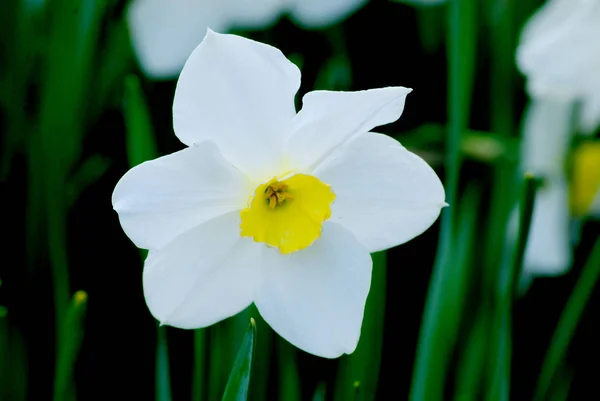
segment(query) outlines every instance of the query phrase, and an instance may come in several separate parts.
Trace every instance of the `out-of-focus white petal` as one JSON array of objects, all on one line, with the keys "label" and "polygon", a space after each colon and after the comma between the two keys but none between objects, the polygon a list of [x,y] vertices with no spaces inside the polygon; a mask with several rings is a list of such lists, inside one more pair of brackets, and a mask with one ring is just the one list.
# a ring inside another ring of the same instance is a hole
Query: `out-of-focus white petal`
[{"label": "out-of-focus white petal", "polygon": [[325,222],[322,235],[311,247],[288,255],[282,255],[274,249],[265,249],[263,260],[264,272],[263,281],[257,290],[255,303],[263,317],[276,332],[298,348],[321,357],[334,358],[346,353],[353,352],[359,339],[365,304],[370,285],[372,261],[368,252],[350,233],[337,224]]},{"label": "out-of-focus white petal", "polygon": [[296,0],[291,8],[290,13],[294,21],[305,28],[313,28],[327,26],[339,22],[365,4],[367,0]]},{"label": "out-of-focus white petal", "polygon": [[249,181],[223,158],[214,144],[207,141],[181,151],[143,163],[129,170],[116,185],[112,198],[113,207],[118,213],[123,230],[138,247],[146,249],[159,249],[182,233],[208,220],[235,210],[241,210],[252,190]]},{"label": "out-of-focus white petal", "polygon": [[250,239],[239,237],[239,213],[235,212],[211,220],[181,235],[161,250],[151,250],[145,262],[143,277],[144,294],[149,308],[154,317],[162,323],[181,328],[196,328],[208,326],[239,312],[251,304],[260,276],[262,247]]},{"label": "out-of-focus white petal", "polygon": [[232,26],[246,28],[265,28],[274,23],[287,6],[291,0],[222,0],[223,7],[226,7],[226,13],[230,20]]},{"label": "out-of-focus white petal", "polygon": [[542,177],[545,185],[537,192],[524,262],[524,271],[529,275],[557,275],[565,272],[570,265],[569,219],[568,199],[565,174],[565,162],[571,138],[573,109],[571,102],[558,100],[534,99],[526,111],[523,129],[522,158],[522,169]]},{"label": "out-of-focus white petal", "polygon": [[571,250],[569,236],[569,217],[567,183],[562,179],[546,180],[543,187],[537,191],[528,240],[524,257],[524,272],[531,275],[544,276],[551,276],[563,274],[570,268],[571,260]]},{"label": "out-of-focus white petal", "polygon": [[439,215],[441,208],[446,205],[444,188],[438,177],[431,167],[418,156],[408,151],[392,138],[382,134],[368,133],[357,137],[326,158],[314,174],[324,182],[330,184],[337,198],[332,205],[332,214],[331,221],[339,224],[348,230],[371,252],[382,250],[406,242],[420,234],[430,227]]},{"label": "out-of-focus white petal", "polygon": [[529,21],[523,31],[517,51],[517,63],[522,72],[527,75],[529,92],[534,96],[572,99],[580,97],[591,87],[600,88],[600,76],[596,73],[600,68],[600,43],[597,39],[600,35],[600,2],[593,0],[550,0]]},{"label": "out-of-focus white petal", "polygon": [[597,219],[600,219],[600,187],[598,187],[597,190],[596,194],[593,200],[589,210],[589,215]]},{"label": "out-of-focus white petal", "polygon": [[182,142],[188,145],[207,139],[214,140],[225,157],[237,167],[257,179],[269,179],[265,175],[280,171],[282,143],[285,133],[291,129],[291,123],[295,115],[294,96],[300,84],[300,71],[279,50],[271,46],[233,35],[218,34],[209,30],[204,40],[194,51],[186,63],[177,84],[173,108],[175,133]]},{"label": "out-of-focus white petal", "polygon": [[127,15],[133,47],[142,69],[146,75],[158,79],[168,79],[176,77],[180,72],[186,60],[205,35],[207,27],[220,31],[227,27],[226,20],[218,0],[171,0],[167,2],[163,0],[137,0],[132,2],[127,11]]},{"label": "out-of-focus white petal", "polygon": [[369,131],[374,127],[386,124],[397,120],[403,112],[406,96],[412,90],[404,87],[388,87],[384,88],[353,92],[313,91],[303,97],[303,107],[294,120],[294,131],[287,142],[286,149],[287,163],[291,169],[299,171],[310,171],[318,166],[330,152],[355,136]]},{"label": "out-of-focus white petal", "polygon": [[[598,91],[594,92],[583,98],[581,102],[580,119],[579,117],[581,131],[586,134],[594,134],[600,125],[600,86],[599,84]],[[600,77],[600,68],[598,74]]]},{"label": "out-of-focus white petal", "polygon": [[523,170],[543,176],[563,176],[566,157],[571,138],[571,134],[573,126],[573,106],[571,102],[558,100],[534,99],[530,104],[525,112],[523,131],[522,156]]}]

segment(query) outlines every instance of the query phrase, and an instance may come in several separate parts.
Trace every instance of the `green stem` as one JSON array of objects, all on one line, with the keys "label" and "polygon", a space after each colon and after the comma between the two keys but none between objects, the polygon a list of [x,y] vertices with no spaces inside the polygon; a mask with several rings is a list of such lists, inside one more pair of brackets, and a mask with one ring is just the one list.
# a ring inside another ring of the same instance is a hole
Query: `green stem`
[{"label": "green stem", "polygon": [[555,380],[558,371],[563,361],[568,349],[569,344],[574,334],[582,314],[600,275],[600,238],[597,240],[568,301],[561,316],[555,332],[550,342],[549,349],[544,360],[538,382],[534,400],[541,401],[545,399],[551,386]]},{"label": "green stem", "polygon": [[[446,284],[453,275],[452,251],[455,214],[453,209],[445,209],[442,214],[440,238],[424,313],[414,370],[410,401],[434,401],[441,400],[443,396],[447,365],[453,344],[445,336],[446,326],[456,324],[443,318],[446,305],[446,298],[454,291]],[[449,83],[448,100],[449,131],[446,152],[446,197],[449,204],[455,209],[461,161],[460,151],[461,135],[467,129],[472,92],[476,33],[473,24],[476,19],[476,0],[453,0],[448,5],[449,14],[448,55],[449,65],[448,79]]]},{"label": "green stem", "polygon": [[194,331],[194,351],[193,372],[192,395],[192,401],[201,401],[205,399],[205,380],[206,348],[206,331],[203,329],[198,329]]},{"label": "green stem", "polygon": [[492,372],[493,372],[491,387],[487,399],[491,401],[508,401],[510,396],[510,382],[512,351],[512,311],[515,292],[515,283],[522,269],[523,261],[532,215],[536,189],[538,180],[529,174],[525,176],[523,187],[523,193],[520,205],[520,216],[518,232],[512,258],[509,265],[500,271],[499,282],[499,307],[495,325],[495,351],[497,352]]}]

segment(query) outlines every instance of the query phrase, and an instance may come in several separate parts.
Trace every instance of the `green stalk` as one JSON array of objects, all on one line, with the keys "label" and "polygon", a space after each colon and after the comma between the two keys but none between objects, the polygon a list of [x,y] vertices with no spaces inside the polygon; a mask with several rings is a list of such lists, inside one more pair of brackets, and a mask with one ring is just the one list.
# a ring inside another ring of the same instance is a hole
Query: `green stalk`
[{"label": "green stalk", "polygon": [[386,295],[386,270],[387,264],[386,251],[372,254],[373,262],[373,267],[370,292],[367,299],[360,339],[356,350],[350,355],[341,358],[336,383],[334,400],[339,401],[352,400],[356,394],[355,383],[360,383],[360,401],[371,401],[375,399],[379,374],[382,353]]},{"label": "green stalk", "polygon": [[301,386],[296,359],[296,349],[280,336],[277,340],[279,381],[279,399],[289,401],[301,401]]},{"label": "green stalk", "polygon": [[68,305],[60,332],[62,336],[59,340],[60,347],[58,348],[53,401],[76,401],[76,395],[73,374],[76,360],[84,335],[84,323],[87,307],[87,303],[88,295],[83,291],[77,291]]},{"label": "green stalk", "polygon": [[193,368],[192,391],[192,401],[201,401],[205,399],[205,375],[206,371],[205,367],[206,363],[206,329],[196,329],[194,332],[194,351]]},{"label": "green stalk", "polygon": [[555,332],[550,342],[549,348],[542,366],[540,375],[538,381],[534,400],[539,401],[545,400],[554,382],[559,380],[557,374],[564,359],[571,341],[583,312],[600,276],[600,237],[596,242],[560,318]]},{"label": "green stalk", "polygon": [[155,397],[156,401],[171,401],[171,388],[169,368],[168,343],[167,338],[167,326],[160,326],[157,330],[157,341],[155,375]]},{"label": "green stalk", "polygon": [[451,208],[443,211],[442,215],[440,239],[424,313],[413,375],[413,380],[410,397],[410,401],[437,401],[443,398],[447,366],[453,343],[445,335],[448,328],[457,323],[444,318],[447,314],[445,302],[448,295],[452,293],[449,283],[454,274],[453,256],[451,251],[453,247],[454,215],[453,208],[456,204],[461,158],[460,154],[461,136],[468,124],[472,93],[476,30],[472,24],[476,19],[476,0],[455,0],[448,4],[449,18],[448,46],[449,74],[448,107],[449,125],[448,141],[446,151],[446,196]]},{"label": "green stalk", "polygon": [[536,178],[529,174],[525,176],[523,187],[523,193],[520,205],[520,215],[518,232],[511,261],[507,268],[503,268],[499,277],[499,303],[494,332],[496,357],[494,366],[492,366],[493,372],[491,388],[487,395],[487,399],[491,401],[508,401],[510,396],[510,381],[512,350],[512,311],[515,292],[515,283],[522,269],[523,259],[527,242],[532,215],[536,189],[538,182]]}]

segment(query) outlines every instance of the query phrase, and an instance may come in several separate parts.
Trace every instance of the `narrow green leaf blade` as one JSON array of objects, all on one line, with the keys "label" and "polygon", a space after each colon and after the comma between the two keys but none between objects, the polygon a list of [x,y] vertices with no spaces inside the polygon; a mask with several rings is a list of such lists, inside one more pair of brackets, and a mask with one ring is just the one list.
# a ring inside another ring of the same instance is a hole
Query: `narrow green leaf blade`
[{"label": "narrow green leaf blade", "polygon": [[334,400],[339,401],[351,400],[355,397],[356,391],[355,382],[360,384],[360,401],[374,401],[379,375],[383,340],[386,293],[386,272],[387,260],[385,251],[372,254],[373,264],[371,287],[366,304],[360,339],[356,350],[350,355],[341,358],[340,365],[336,382],[336,387]]},{"label": "narrow green leaf blade", "polygon": [[84,335],[84,323],[87,307],[87,303],[88,297],[86,292],[82,291],[77,291],[73,296],[66,312],[62,328],[59,332],[61,336],[58,343],[58,352],[56,364],[56,370],[54,392],[54,401],[70,401],[75,400],[75,391],[73,377],[74,367]]},{"label": "narrow green leaf blade", "polygon": [[516,241],[513,247],[512,259],[508,265],[502,267],[498,278],[499,296],[499,306],[495,319],[494,340],[493,349],[496,354],[494,360],[491,389],[487,393],[487,400],[494,401],[508,401],[510,394],[510,383],[512,352],[512,313],[515,291],[515,282],[521,271],[532,215],[535,196],[538,180],[533,176],[528,174],[524,178],[522,196],[519,209],[520,214],[518,231]]},{"label": "narrow green leaf blade", "polygon": [[145,161],[153,159],[157,157],[158,153],[154,138],[150,115],[139,80],[135,75],[129,75],[125,81],[125,89],[124,110],[127,133],[127,154],[129,163],[132,167]]},{"label": "narrow green leaf blade", "polygon": [[289,401],[301,401],[301,386],[296,357],[296,349],[284,339],[280,337],[277,338],[278,352],[279,390],[279,399]]},{"label": "narrow green leaf blade", "polygon": [[15,327],[11,326],[8,317],[8,310],[4,307],[0,305],[0,400],[23,401],[27,400],[27,350],[26,345],[20,332]]},{"label": "narrow green leaf blade", "polygon": [[544,360],[538,382],[536,391],[535,400],[545,400],[552,383],[557,379],[557,374],[564,359],[580,318],[590,297],[593,290],[597,283],[600,276],[600,238],[596,240],[594,246],[561,316],[555,332],[551,340],[549,349]]},{"label": "narrow green leaf blade", "polygon": [[254,354],[256,346],[256,325],[254,319],[251,317],[249,326],[239,351],[232,370],[228,380],[222,400],[225,401],[244,401],[248,399],[250,379]]},{"label": "narrow green leaf blade", "polygon": [[156,382],[155,397],[156,401],[171,401],[171,389],[169,367],[168,347],[167,336],[167,326],[159,326],[157,332],[156,367],[155,365],[156,373]]}]

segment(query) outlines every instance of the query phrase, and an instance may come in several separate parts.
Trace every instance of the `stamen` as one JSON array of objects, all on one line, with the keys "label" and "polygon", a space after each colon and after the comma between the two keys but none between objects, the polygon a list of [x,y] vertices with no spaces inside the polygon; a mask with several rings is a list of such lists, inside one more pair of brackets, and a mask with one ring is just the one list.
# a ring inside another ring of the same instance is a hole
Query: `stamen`
[{"label": "stamen", "polygon": [[265,191],[265,199],[268,200],[269,206],[272,209],[279,205],[280,207],[286,199],[293,199],[293,197],[288,191],[287,193],[288,186],[279,182],[275,182],[270,184]]}]

